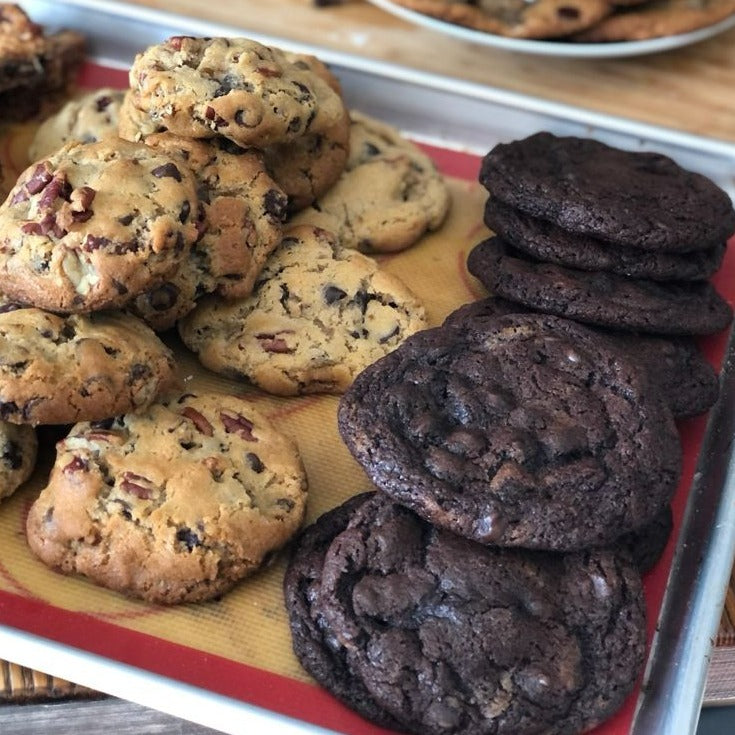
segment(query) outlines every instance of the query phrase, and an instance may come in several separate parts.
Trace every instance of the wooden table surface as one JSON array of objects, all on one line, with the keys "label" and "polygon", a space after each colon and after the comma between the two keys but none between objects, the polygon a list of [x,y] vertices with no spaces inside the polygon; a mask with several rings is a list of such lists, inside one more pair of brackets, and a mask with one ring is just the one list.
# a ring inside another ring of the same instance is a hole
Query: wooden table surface
[{"label": "wooden table surface", "polygon": [[[420,69],[706,136],[735,142],[735,29],[692,46],[648,56],[606,60],[563,59],[520,54],[463,42],[401,21],[364,1],[354,0],[338,6],[319,8],[310,0],[222,0],[207,3],[200,0],[130,0],[136,4],[205,19]],[[99,701],[74,701],[63,704],[31,705],[7,705],[0,708],[0,732],[15,735],[35,733],[66,735],[70,732],[103,733],[114,727],[120,733],[176,733],[180,735],[204,735],[213,731],[120,700],[107,699]]]},{"label": "wooden table surface", "polygon": [[237,26],[438,73],[668,127],[735,142],[735,28],[697,44],[657,54],[621,59],[595,60],[553,58],[510,52],[469,43],[405,22],[364,1],[356,0],[335,6],[319,8],[310,0],[221,0],[212,3],[199,0],[131,0],[137,4]]}]

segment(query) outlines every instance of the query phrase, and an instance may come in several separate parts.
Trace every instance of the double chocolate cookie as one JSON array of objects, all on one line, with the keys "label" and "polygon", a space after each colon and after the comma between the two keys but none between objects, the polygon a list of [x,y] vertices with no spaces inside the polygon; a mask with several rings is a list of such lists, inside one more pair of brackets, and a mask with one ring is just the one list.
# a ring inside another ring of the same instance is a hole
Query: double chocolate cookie
[{"label": "double chocolate cookie", "polygon": [[560,137],[544,132],[507,144],[497,145],[486,155],[481,166],[480,181],[497,199],[527,215],[545,220],[566,231],[593,237],[615,245],[657,252],[679,253],[720,247],[735,230],[735,210],[727,193],[704,176],[684,169],[671,159],[658,153],[623,151],[592,139]]},{"label": "double chocolate cookie", "polygon": [[533,309],[590,324],[655,334],[678,335],[698,335],[715,333],[727,326],[732,319],[732,309],[709,282],[659,282],[629,278],[601,271],[589,272],[524,258],[496,236],[480,243],[469,253],[467,269],[495,294]]},{"label": "double chocolate cookie", "polygon": [[554,555],[525,550],[488,548],[426,524],[412,512],[379,494],[359,497],[317,521],[298,544],[285,578],[285,590],[296,654],[310,673],[336,696],[381,725],[425,735],[565,733],[586,731],[613,713],[631,689],[643,665],[645,618],[639,574],[627,557],[606,551]]},{"label": "double chocolate cookie", "polygon": [[507,315],[464,329],[433,329],[412,336],[394,352],[363,371],[343,397],[338,414],[339,430],[349,449],[379,488],[437,525],[484,543],[544,549],[568,550],[603,545],[649,521],[667,504],[679,480],[681,447],[671,413],[642,370],[600,336],[572,322],[545,315]]}]

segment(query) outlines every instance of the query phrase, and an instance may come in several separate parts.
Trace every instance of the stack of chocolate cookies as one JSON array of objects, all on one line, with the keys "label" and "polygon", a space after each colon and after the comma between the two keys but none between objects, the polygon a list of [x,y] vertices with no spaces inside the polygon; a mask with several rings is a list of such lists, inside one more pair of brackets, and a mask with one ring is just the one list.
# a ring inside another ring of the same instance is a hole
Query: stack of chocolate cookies
[{"label": "stack of chocolate cookies", "polygon": [[618,709],[640,672],[645,651],[645,610],[641,586],[641,568],[655,560],[668,536],[668,505],[680,477],[680,444],[671,411],[643,373],[607,339],[572,321],[542,314],[476,314],[463,309],[440,327],[414,334],[399,348],[361,373],[341,400],[338,416],[341,438],[380,492],[353,500],[318,520],[298,542],[284,583],[297,657],[316,680],[364,716],[402,731],[428,733],[583,732]]},{"label": "stack of chocolate cookies", "polygon": [[659,154],[621,151],[590,139],[560,138],[542,132],[523,140],[496,146],[484,159],[479,179],[491,193],[485,209],[485,222],[497,235],[477,245],[468,257],[468,269],[494,294],[524,308],[568,318],[612,332],[619,346],[656,367],[651,376],[669,397],[676,417],[692,416],[705,410],[716,401],[718,386],[715,373],[696,348],[691,336],[716,333],[729,324],[733,311],[708,281],[721,265],[728,237],[735,231],[735,212],[728,195],[706,177],[684,170],[670,159]]},{"label": "stack of chocolate cookies", "polygon": [[341,437],[378,491],[356,497],[317,520],[298,541],[284,582],[296,656],[319,683],[367,718],[393,729],[418,733],[580,733],[598,724],[620,707],[642,669],[645,647],[645,611],[640,576],[660,555],[671,529],[670,500],[680,480],[681,450],[670,393],[700,392],[676,408],[678,415],[702,410],[716,397],[717,379],[688,336],[718,331],[730,321],[731,311],[706,280],[720,263],[735,217],[729,199],[712,183],[654,154],[627,154],[594,142],[541,135],[493,150],[485,160],[481,179],[493,192],[487,222],[503,234],[479,245],[470,256],[470,269],[506,301],[491,298],[458,309],[439,327],[410,336],[397,350],[365,369],[341,399],[338,416]]}]

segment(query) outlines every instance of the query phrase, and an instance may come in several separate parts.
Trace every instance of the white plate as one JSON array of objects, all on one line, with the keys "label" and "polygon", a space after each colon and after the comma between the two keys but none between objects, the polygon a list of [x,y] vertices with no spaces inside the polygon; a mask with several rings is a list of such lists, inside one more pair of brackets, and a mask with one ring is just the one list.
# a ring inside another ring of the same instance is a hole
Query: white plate
[{"label": "white plate", "polygon": [[735,14],[716,23],[687,33],[638,41],[601,43],[573,43],[561,41],[548,41],[511,38],[472,29],[425,15],[397,4],[389,0],[367,0],[373,4],[390,13],[421,26],[467,41],[503,49],[531,54],[564,57],[589,58],[609,58],[631,56],[655,53],[692,44],[711,37],[735,26]]}]

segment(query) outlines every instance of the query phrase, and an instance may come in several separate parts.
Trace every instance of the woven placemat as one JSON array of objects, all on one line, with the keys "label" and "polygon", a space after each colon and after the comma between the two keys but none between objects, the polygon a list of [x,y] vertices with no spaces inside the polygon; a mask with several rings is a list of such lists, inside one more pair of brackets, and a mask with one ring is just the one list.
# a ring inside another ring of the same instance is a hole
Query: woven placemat
[{"label": "woven placemat", "polygon": [[94,690],[76,684],[71,682],[2,660],[0,660],[0,675],[2,679],[2,688],[0,692],[0,701],[9,702],[24,702],[62,699],[72,697],[89,697],[102,696]]}]

